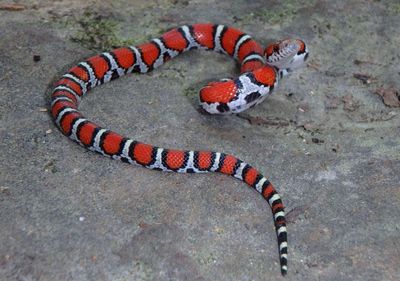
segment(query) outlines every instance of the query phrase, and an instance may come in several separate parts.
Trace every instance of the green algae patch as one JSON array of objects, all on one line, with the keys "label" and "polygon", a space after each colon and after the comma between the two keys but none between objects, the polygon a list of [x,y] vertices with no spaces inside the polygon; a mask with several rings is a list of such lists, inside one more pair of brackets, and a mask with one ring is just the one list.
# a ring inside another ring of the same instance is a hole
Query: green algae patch
[{"label": "green algae patch", "polygon": [[388,6],[388,11],[392,14],[396,15],[400,15],[400,3],[390,3]]},{"label": "green algae patch", "polygon": [[293,19],[298,13],[302,9],[313,5],[313,1],[295,0],[290,1],[286,1],[280,2],[272,8],[269,6],[254,12],[249,13],[240,19],[244,22],[250,22],[256,20],[273,25],[285,22],[289,22],[293,20]]},{"label": "green algae patch", "polygon": [[110,19],[104,17],[100,15],[89,13],[91,12],[85,12],[81,18],[77,22],[79,26],[79,30],[75,34],[71,36],[71,40],[79,43],[85,47],[92,50],[98,51],[109,50],[118,47],[130,45],[133,45],[133,40],[125,39],[119,37],[118,33],[120,29],[120,25],[117,21]]},{"label": "green algae patch", "polygon": [[198,95],[199,89],[196,88],[196,87],[190,86],[192,87],[189,87],[183,90],[183,95],[187,97],[196,97]]}]

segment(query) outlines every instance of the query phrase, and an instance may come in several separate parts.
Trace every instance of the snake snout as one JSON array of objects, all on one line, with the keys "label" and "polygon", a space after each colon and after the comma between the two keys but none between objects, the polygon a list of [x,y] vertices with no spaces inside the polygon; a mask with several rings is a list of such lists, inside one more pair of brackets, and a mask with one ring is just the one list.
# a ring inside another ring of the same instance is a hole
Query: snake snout
[{"label": "snake snout", "polygon": [[265,58],[266,56],[267,63],[276,67],[281,70],[286,69],[289,73],[294,69],[298,68],[302,66],[304,62],[308,57],[308,50],[303,40],[297,39],[284,39],[268,45],[264,52]]}]

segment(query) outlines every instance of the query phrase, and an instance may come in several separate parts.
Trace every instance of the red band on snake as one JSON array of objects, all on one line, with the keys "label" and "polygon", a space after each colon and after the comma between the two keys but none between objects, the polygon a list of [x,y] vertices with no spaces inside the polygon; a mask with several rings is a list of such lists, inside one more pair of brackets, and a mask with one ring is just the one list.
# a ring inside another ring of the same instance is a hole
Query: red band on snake
[{"label": "red band on snake", "polygon": [[247,163],[229,154],[207,151],[185,151],[161,148],[124,137],[110,130],[102,128],[84,117],[78,110],[79,101],[90,89],[124,75],[133,72],[145,73],[161,65],[168,60],[186,51],[193,49],[213,50],[233,57],[241,66],[241,75],[234,79],[225,79],[207,84],[200,92],[200,104],[208,112],[214,114],[241,112],[259,103],[272,92],[279,79],[301,65],[307,59],[308,51],[303,41],[296,39],[283,40],[270,45],[265,50],[248,35],[236,29],[222,25],[206,24],[195,24],[188,26],[183,26],[169,31],[145,44],[120,48],[90,58],[71,68],[56,84],[52,94],[51,112],[56,124],[66,136],[88,149],[127,163],[136,164],[152,169],[185,173],[218,172],[232,176],[243,181],[262,195],[271,207],[278,241],[279,254],[282,274],[287,273],[287,236],[285,215],[282,200],[273,186],[260,172]]}]

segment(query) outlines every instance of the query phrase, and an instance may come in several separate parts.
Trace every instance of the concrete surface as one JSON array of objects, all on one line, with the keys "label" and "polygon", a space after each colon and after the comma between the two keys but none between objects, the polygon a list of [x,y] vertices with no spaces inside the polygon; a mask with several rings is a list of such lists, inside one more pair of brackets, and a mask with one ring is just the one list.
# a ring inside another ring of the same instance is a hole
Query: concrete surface
[{"label": "concrete surface", "polygon": [[[374,91],[393,87],[400,91],[400,5],[397,0],[309,1],[235,1],[165,0],[111,1],[31,1],[20,1],[23,9],[16,11],[0,10],[0,280],[344,280],[400,280],[400,111],[398,107],[388,107]],[[70,141],[57,130],[47,111],[51,84],[73,64],[89,56],[117,45],[141,43],[173,27],[195,22],[212,22],[232,25],[246,31],[264,44],[280,38],[299,37],[306,40],[311,50],[309,66],[285,80],[267,101],[243,115],[218,117],[198,114],[195,93],[206,81],[238,74],[237,66],[228,58],[214,53],[194,51],[172,61],[148,75],[131,75],[94,90],[82,103],[81,108],[85,115],[100,124],[137,139],[166,147],[193,149],[210,149],[234,154],[263,171],[278,188],[289,213],[289,272],[287,278],[280,277],[276,242],[270,210],[263,199],[241,182],[219,174],[199,175],[182,175],[157,172],[111,160],[87,151]],[[34,62],[33,55],[40,55],[40,61]],[[365,75],[355,79],[354,74]]]}]

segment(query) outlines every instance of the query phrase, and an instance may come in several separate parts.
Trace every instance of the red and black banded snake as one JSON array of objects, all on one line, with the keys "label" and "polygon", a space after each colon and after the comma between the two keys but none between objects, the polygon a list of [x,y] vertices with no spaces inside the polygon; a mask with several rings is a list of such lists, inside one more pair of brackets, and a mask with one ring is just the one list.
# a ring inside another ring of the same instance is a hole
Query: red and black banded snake
[{"label": "red and black banded snake", "polygon": [[232,176],[243,181],[260,193],[271,206],[277,236],[281,269],[282,275],[287,273],[287,234],[284,207],[281,199],[274,187],[260,172],[247,163],[230,154],[208,151],[186,151],[161,148],[124,137],[110,130],[102,128],[85,118],[78,110],[79,101],[90,89],[124,75],[133,72],[145,73],[161,65],[166,61],[186,51],[193,49],[213,50],[233,57],[241,66],[241,75],[234,79],[225,79],[207,84],[200,92],[200,102],[202,107],[211,114],[239,113],[261,102],[269,95],[282,77],[303,64],[309,53],[303,41],[296,39],[286,39],[269,45],[265,50],[248,35],[234,28],[222,25],[206,24],[194,24],[173,29],[165,33],[160,37],[138,46],[123,47],[89,58],[73,67],[56,83],[51,96],[51,113],[59,129],[68,137],[88,149],[124,162],[140,165],[152,169],[185,173],[218,172]]}]

